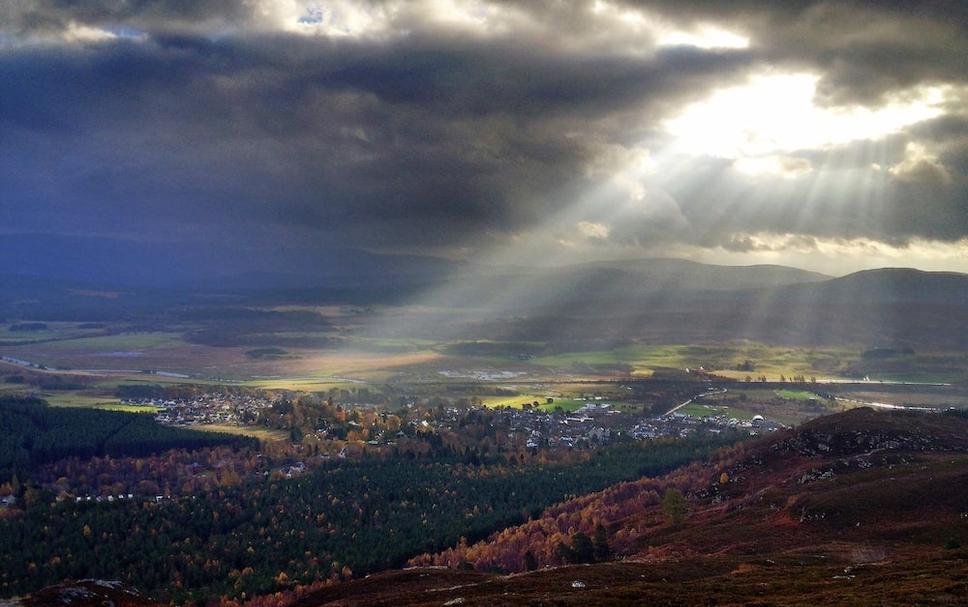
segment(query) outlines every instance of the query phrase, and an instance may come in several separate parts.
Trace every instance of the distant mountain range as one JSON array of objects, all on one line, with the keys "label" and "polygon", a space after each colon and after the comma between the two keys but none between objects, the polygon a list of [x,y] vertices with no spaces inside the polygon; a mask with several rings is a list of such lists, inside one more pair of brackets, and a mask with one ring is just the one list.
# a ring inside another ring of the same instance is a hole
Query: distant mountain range
[{"label": "distant mountain range", "polygon": [[737,339],[754,339],[773,343],[877,345],[915,344],[961,349],[968,343],[968,274],[892,268],[865,271],[837,278],[776,266],[720,267],[673,260],[658,260],[619,264],[571,267],[521,276],[468,282],[469,286],[441,294],[441,301],[452,306],[481,307],[498,319],[475,329],[497,339],[546,340],[550,334],[565,341],[646,339],[669,343],[688,343]]},{"label": "distant mountain range", "polygon": [[915,344],[959,349],[968,344],[968,274],[893,268],[864,271],[837,278],[799,269],[775,265],[719,266],[678,259],[649,259],[596,262],[549,268],[484,265],[429,257],[394,255],[341,249],[293,250],[256,248],[238,252],[77,237],[17,236],[0,239],[0,318],[67,318],[72,319],[151,318],[174,306],[204,306],[216,299],[236,305],[353,303],[358,304],[416,303],[426,308],[452,312],[448,324],[431,320],[427,325],[442,338],[555,341],[646,339],[678,343],[746,338],[778,343],[878,345]]},{"label": "distant mountain range", "polygon": [[761,265],[734,266],[707,264],[688,260],[671,258],[651,258],[632,260],[602,261],[566,266],[561,269],[566,275],[579,273],[588,275],[603,273],[619,273],[636,283],[652,287],[673,288],[683,290],[731,290],[761,288],[802,283],[813,283],[831,279],[828,275],[780,265]]},{"label": "distant mountain range", "polygon": [[470,281],[499,288],[515,281],[545,280],[540,290],[559,292],[576,285],[616,281],[642,289],[731,290],[813,282],[830,278],[822,274],[777,265],[735,266],[710,265],[679,259],[650,259],[605,261],[546,268],[485,265],[426,256],[375,253],[362,250],[316,246],[296,246],[286,243],[242,247],[217,244],[217,238],[209,245],[129,241],[118,239],[77,236],[16,234],[0,237],[0,275],[17,275],[102,286],[264,290],[271,289],[306,289],[359,287],[378,283],[403,287]]},{"label": "distant mountain range", "polygon": [[824,281],[819,284],[789,286],[781,291],[791,296],[808,297],[810,293],[817,300],[855,302],[859,293],[873,300],[901,302],[961,302],[968,306],[968,274],[952,272],[929,272],[906,268],[881,268],[883,269],[861,271],[845,276]]}]

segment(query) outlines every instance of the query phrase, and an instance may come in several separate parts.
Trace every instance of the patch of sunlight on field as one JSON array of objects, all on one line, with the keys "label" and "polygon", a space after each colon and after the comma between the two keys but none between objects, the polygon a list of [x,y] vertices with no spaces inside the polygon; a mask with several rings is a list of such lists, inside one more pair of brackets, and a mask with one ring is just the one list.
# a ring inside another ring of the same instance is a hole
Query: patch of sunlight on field
[{"label": "patch of sunlight on field", "polygon": [[[546,395],[525,394],[512,396],[486,396],[481,399],[484,406],[491,408],[502,407],[508,407],[520,409],[526,404],[539,403],[537,409],[546,412],[551,412],[558,408],[566,412],[572,412],[589,402],[597,402],[583,399],[550,396]],[[547,398],[553,398],[552,404],[547,402]]]},{"label": "patch of sunlight on field", "polygon": [[[639,344],[619,347],[612,350],[576,352],[534,358],[529,362],[554,368],[569,368],[582,365],[631,365],[634,375],[645,375],[654,370],[664,368],[674,368],[679,369],[704,367],[720,375],[742,380],[748,375],[756,376],[765,375],[771,380],[777,380],[781,376],[806,375],[826,379],[840,379],[836,370],[842,367],[845,362],[856,358],[857,352],[844,349],[819,349],[776,347],[750,342],[726,344],[706,345],[655,345]],[[746,360],[753,364],[753,371],[742,371],[737,368]]]},{"label": "patch of sunlight on field", "polygon": [[540,365],[552,367],[569,367],[577,365],[598,365],[629,364],[644,370],[659,367],[678,367],[683,364],[683,360],[676,350],[677,346],[654,346],[636,345],[620,347],[613,350],[576,352],[532,358],[530,362]]},{"label": "patch of sunlight on field", "polygon": [[135,405],[116,403],[118,404],[112,404],[108,403],[95,406],[94,408],[101,410],[125,412],[132,413],[142,413],[153,414],[158,413],[161,409],[158,407],[150,405]]},{"label": "patch of sunlight on field", "polygon": [[200,424],[189,426],[189,429],[213,432],[217,432],[248,436],[254,437],[266,441],[284,441],[289,439],[289,434],[282,430],[272,429],[260,427],[227,425],[219,424]]},{"label": "patch of sunlight on field", "polygon": [[[715,360],[714,368],[717,374],[740,379],[748,375],[756,377],[766,375],[769,381],[777,381],[781,375],[788,377],[795,375],[815,376],[819,379],[844,379],[842,371],[848,363],[856,360],[859,351],[842,348],[810,348],[769,346],[762,344],[744,342],[723,350]],[[739,370],[738,365],[746,360],[753,364],[753,371]]]},{"label": "patch of sunlight on field", "polygon": [[[609,372],[608,366],[627,367],[633,376],[645,378],[662,369],[704,368],[720,375],[741,380],[750,375],[757,377],[765,374],[770,381],[777,381],[783,376],[803,375],[820,379],[845,379],[841,371],[851,362],[857,359],[858,351],[844,348],[812,348],[769,346],[761,343],[744,341],[719,344],[633,344],[620,346],[607,350],[576,351],[533,357],[524,362],[530,366],[538,366],[561,371],[570,371],[594,374],[599,370],[594,367],[603,367],[602,372]],[[473,360],[497,364],[522,363],[515,355],[489,354],[472,356]],[[747,361],[753,364],[753,371],[740,370],[740,366]]]},{"label": "patch of sunlight on field", "polygon": [[381,371],[431,363],[443,358],[442,354],[432,351],[422,350],[411,352],[378,354],[362,352],[327,352],[295,361],[290,365],[295,373],[301,374],[305,373],[329,376]]},{"label": "patch of sunlight on field", "polygon": [[538,402],[539,406],[545,404],[549,396],[545,395],[525,394],[520,395],[506,396],[489,396],[481,397],[482,403],[485,407],[504,407],[521,408],[526,404],[531,404]]}]

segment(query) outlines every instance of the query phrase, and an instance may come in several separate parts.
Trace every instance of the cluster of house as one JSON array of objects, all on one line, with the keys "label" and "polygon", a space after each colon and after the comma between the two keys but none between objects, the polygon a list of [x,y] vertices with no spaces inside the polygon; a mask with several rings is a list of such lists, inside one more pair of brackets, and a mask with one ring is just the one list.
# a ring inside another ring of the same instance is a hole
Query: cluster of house
[{"label": "cluster of house", "polygon": [[739,419],[723,414],[713,414],[708,416],[698,417],[678,413],[674,413],[670,415],[645,419],[635,425],[631,430],[631,436],[638,440],[644,440],[669,437],[676,438],[683,438],[701,431],[712,433],[718,433],[725,429],[746,430],[753,436],[763,433],[772,432],[786,427],[776,421],[768,420],[759,415],[755,415],[752,419]]},{"label": "cluster of house", "polygon": [[510,409],[498,412],[495,422],[506,424],[509,430],[509,437],[515,432],[527,435],[527,448],[554,447],[573,447],[605,445],[619,436],[626,436],[638,440],[648,440],[660,438],[682,438],[700,432],[719,433],[726,429],[745,430],[752,435],[776,431],[785,426],[757,415],[750,419],[739,419],[720,414],[698,417],[675,413],[671,415],[643,418],[638,414],[618,410],[609,403],[589,402],[571,413],[531,411]]},{"label": "cluster of house", "polygon": [[624,416],[613,410],[609,404],[594,404],[590,403],[571,413],[556,412],[545,412],[538,410],[508,409],[496,411],[494,423],[506,427],[510,438],[517,434],[526,436],[526,447],[530,449],[545,447],[575,447],[608,444],[614,430],[621,430]]},{"label": "cluster of house", "polygon": [[128,494],[87,496],[74,496],[74,502],[77,503],[86,502],[107,503],[111,503],[116,501],[131,500],[135,498],[134,494],[128,492]]},{"label": "cluster of house", "polygon": [[751,435],[774,431],[784,426],[756,415],[753,419],[735,419],[722,414],[712,414],[701,418],[677,413],[671,415],[643,418],[640,412],[624,410],[601,400],[590,400],[569,414],[560,410],[549,411],[533,408],[488,409],[480,406],[469,408],[447,407],[437,411],[432,419],[412,419],[398,432],[380,432],[373,434],[367,442],[371,445],[394,444],[397,438],[422,432],[440,430],[458,432],[468,422],[485,420],[497,433],[506,433],[507,438],[513,442],[524,441],[526,448],[533,449],[561,447],[578,448],[605,445],[621,437],[637,440],[684,437],[699,432],[719,433],[725,429],[747,429]]},{"label": "cluster of house", "polygon": [[[641,414],[621,409],[599,397],[594,397],[572,412],[546,411],[536,408],[514,409],[510,408],[498,409],[447,407],[436,412],[432,419],[411,420],[412,431],[447,430],[458,432],[469,417],[477,415],[485,416],[490,424],[513,440],[524,438],[527,448],[536,449],[546,447],[587,447],[607,444],[620,435],[639,440],[672,437],[685,437],[700,431],[719,432],[725,429],[746,429],[753,435],[781,429],[782,425],[759,416],[749,419],[737,419],[715,411],[704,417],[691,416],[678,413],[663,416],[643,418]],[[160,409],[155,418],[162,423],[180,425],[209,424],[242,424],[257,418],[260,411],[273,405],[276,397],[269,395],[213,392],[186,398],[132,400],[128,404],[149,405]],[[391,444],[405,432],[378,432],[367,438],[370,445]],[[362,428],[358,421],[346,421],[349,430]],[[319,438],[327,438],[327,429],[318,429]],[[297,475],[302,471],[294,470],[286,475]]]},{"label": "cluster of house", "polygon": [[276,397],[256,394],[232,394],[220,392],[214,392],[174,399],[154,398],[124,400],[124,404],[151,406],[158,409],[155,419],[161,423],[173,425],[219,424],[237,425],[256,418],[260,411],[273,405],[276,401]]}]

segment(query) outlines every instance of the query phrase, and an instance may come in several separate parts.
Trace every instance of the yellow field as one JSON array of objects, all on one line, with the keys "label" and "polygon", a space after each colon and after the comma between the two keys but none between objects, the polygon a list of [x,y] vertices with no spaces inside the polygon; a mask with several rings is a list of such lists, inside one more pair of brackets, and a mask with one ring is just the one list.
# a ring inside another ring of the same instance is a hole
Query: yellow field
[{"label": "yellow field", "polygon": [[545,395],[523,394],[524,395],[504,396],[486,396],[481,398],[483,405],[487,407],[508,406],[515,408],[519,408],[526,404],[532,403],[536,401],[541,405],[545,404],[547,398],[552,395]]},{"label": "yellow field", "polygon": [[281,441],[290,439],[288,433],[282,430],[270,429],[258,427],[214,424],[203,424],[199,425],[193,425],[189,428],[196,430],[234,434],[254,437],[266,441]]}]

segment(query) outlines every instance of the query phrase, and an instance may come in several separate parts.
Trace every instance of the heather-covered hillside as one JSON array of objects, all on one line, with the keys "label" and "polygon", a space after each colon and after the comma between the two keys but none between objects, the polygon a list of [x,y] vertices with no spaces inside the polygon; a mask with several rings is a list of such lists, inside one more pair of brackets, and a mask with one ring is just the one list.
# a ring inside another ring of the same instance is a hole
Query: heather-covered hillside
[{"label": "heather-covered hillside", "polygon": [[[707,462],[691,464],[665,476],[624,483],[550,507],[537,519],[497,533],[481,543],[457,546],[439,554],[419,556],[411,563],[515,572],[567,563],[560,545],[575,547],[576,534],[607,541],[609,553],[615,557],[653,560],[676,559],[701,555],[779,553],[811,546],[820,552],[871,551],[886,559],[897,543],[936,547],[968,542],[968,420],[952,414],[920,414],[857,409],[815,420],[798,429],[723,451]],[[686,497],[681,522],[670,510],[664,496],[676,489]]]}]

